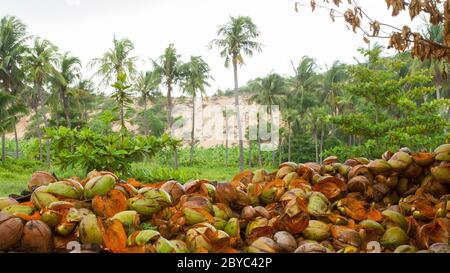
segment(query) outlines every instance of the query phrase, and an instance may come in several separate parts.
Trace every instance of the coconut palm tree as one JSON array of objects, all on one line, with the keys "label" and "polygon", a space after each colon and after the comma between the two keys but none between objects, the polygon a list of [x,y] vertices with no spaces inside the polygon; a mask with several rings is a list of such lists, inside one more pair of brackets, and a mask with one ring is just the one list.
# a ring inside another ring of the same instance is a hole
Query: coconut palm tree
[{"label": "coconut palm tree", "polygon": [[[133,80],[136,69],[135,63],[138,59],[137,57],[131,55],[134,49],[134,45],[130,40],[126,38],[118,40],[114,36],[113,41],[113,47],[104,53],[102,57],[93,59],[89,64],[90,68],[98,66],[98,69],[94,75],[95,76],[100,76],[102,79],[100,83],[101,85],[108,86],[117,80],[118,76],[121,74],[126,74],[129,79]],[[123,116],[124,118],[123,108],[121,108],[121,124],[124,124]],[[117,90],[116,89],[116,93],[121,91]]]},{"label": "coconut palm tree", "polygon": [[292,94],[294,99],[290,103],[296,105],[301,108],[299,110],[300,114],[305,113],[307,106],[305,103],[305,94],[308,92],[315,92],[319,89],[320,85],[318,80],[316,71],[317,67],[315,60],[307,56],[303,56],[296,67],[293,62],[291,62],[294,72],[294,76],[290,79],[289,86],[290,84]]},{"label": "coconut palm tree", "polygon": [[225,166],[228,167],[229,149],[229,117],[234,114],[232,109],[227,109],[222,111],[223,116],[225,120]]},{"label": "coconut palm tree", "polygon": [[[327,116],[326,108],[322,106],[314,106],[316,107],[309,108],[306,114],[307,127],[311,133],[315,148],[315,158],[316,162],[322,162],[322,157],[321,153],[323,149],[323,136],[325,128],[324,128],[326,120],[326,114]],[[320,135],[318,134],[320,130]],[[320,141],[319,139],[320,136]]]},{"label": "coconut palm tree", "polygon": [[342,93],[337,84],[345,80],[347,76],[345,66],[338,61],[335,61],[329,69],[325,72],[323,82],[323,90],[325,95],[324,100],[333,108],[332,112],[333,116],[339,115],[339,109],[337,101],[337,97],[342,94]]},{"label": "coconut palm tree", "polygon": [[114,36],[113,41],[113,47],[104,53],[102,57],[93,59],[89,64],[90,68],[98,66],[98,69],[94,75],[102,77],[101,84],[107,86],[112,83],[116,81],[118,74],[125,73],[130,76],[134,76],[136,69],[135,62],[139,59],[135,56],[131,56],[134,46],[130,40],[126,38],[118,40]]},{"label": "coconut palm tree", "polygon": [[[260,105],[267,105],[266,111],[270,118],[271,122],[271,132],[272,138],[274,133],[272,128],[274,127],[272,107],[274,105],[280,105],[286,93],[285,84],[284,78],[279,75],[280,74],[272,73],[264,78],[259,78],[251,83],[252,88],[255,93],[249,97],[248,102],[251,103],[256,103]],[[276,164],[275,163],[275,150],[272,146],[272,165]],[[258,119],[258,132],[260,127],[259,118]],[[260,143],[260,139],[258,136],[258,143]],[[259,137],[259,131],[258,134]]]},{"label": "coconut palm tree", "polygon": [[152,97],[152,93],[157,92],[160,84],[160,78],[156,71],[152,70],[153,71],[140,72],[138,76],[136,77],[134,85],[134,90],[140,93],[144,107],[143,117],[143,121],[144,135],[149,135],[149,130],[148,125],[149,125],[147,109],[148,103],[148,99]]},{"label": "coconut palm tree", "polygon": [[79,58],[72,56],[71,57],[67,51],[65,54],[59,56],[57,61],[56,66],[51,77],[51,82],[56,93],[60,100],[61,106],[63,110],[65,116],[67,127],[71,128],[72,124],[70,116],[70,106],[69,97],[72,89],[80,78],[81,62]]},{"label": "coconut palm tree", "polygon": [[239,141],[239,160],[240,170],[243,171],[244,167],[244,159],[243,136],[240,112],[239,107],[239,96],[238,73],[238,65],[242,66],[244,63],[244,55],[251,57],[254,51],[261,52],[261,44],[256,41],[260,34],[259,30],[250,17],[246,16],[240,16],[238,17],[231,17],[229,22],[224,25],[219,26],[217,33],[218,38],[213,40],[210,44],[210,47],[215,46],[219,48],[221,57],[225,58],[225,67],[229,68],[231,63],[233,67],[234,77],[234,82],[235,102]]},{"label": "coconut palm tree", "polygon": [[[19,104],[22,97],[18,95],[23,88],[25,78],[23,65],[24,55],[26,51],[25,43],[28,38],[26,31],[26,27],[17,17],[5,16],[0,21],[0,88],[16,97],[16,102]],[[18,118],[16,115],[14,118],[14,128],[16,148],[16,157],[19,157],[19,146],[16,126]]]},{"label": "coconut palm tree", "polygon": [[183,76],[181,83],[182,91],[192,97],[192,119],[191,140],[191,144],[189,164],[192,165],[193,161],[194,152],[195,144],[195,101],[198,94],[203,98],[206,91],[205,87],[210,85],[208,82],[208,80],[213,78],[209,75],[210,69],[207,63],[199,56],[191,56],[190,61],[182,65],[181,69]]},{"label": "coconut palm tree", "polygon": [[[44,97],[45,91],[44,87],[47,83],[50,76],[53,72],[56,59],[57,48],[47,40],[39,38],[35,38],[33,43],[26,56],[26,64],[29,75],[32,82],[30,101],[31,108],[34,110],[36,119],[36,133],[38,137],[39,145],[39,160],[42,161],[43,151],[41,125],[41,117],[43,118],[44,126],[47,127],[47,118],[44,109],[45,101]],[[47,151],[49,151],[49,144],[47,140]]]},{"label": "coconut palm tree", "polygon": [[287,127],[288,141],[288,161],[291,161],[292,138],[292,124],[298,119],[299,115],[297,110],[286,107],[283,113],[283,115],[287,123],[288,129]]},{"label": "coconut palm tree", "polygon": [[69,91],[69,96],[73,98],[77,105],[78,111],[81,115],[81,119],[84,123],[88,123],[88,110],[93,104],[95,95],[94,94],[94,84],[91,80],[85,79],[80,79],[76,85],[71,89]]},{"label": "coconut palm tree", "polygon": [[[164,54],[159,57],[158,60],[152,60],[153,65],[156,72],[160,77],[161,82],[167,87],[167,107],[168,111],[167,116],[167,124],[169,133],[171,133],[173,120],[172,113],[173,104],[172,101],[173,85],[178,83],[182,77],[181,68],[182,62],[178,59],[180,59],[180,55],[178,55],[174,44],[169,44],[169,46],[165,49]],[[178,154],[175,148],[174,159],[174,167],[178,169]]]},{"label": "coconut palm tree", "polygon": [[15,96],[12,95],[7,92],[0,90],[0,130],[2,146],[1,150],[2,152],[1,160],[4,161],[6,160],[5,136],[6,132],[12,129],[15,125],[16,119],[17,114],[26,112],[26,106],[22,103],[18,103]]}]

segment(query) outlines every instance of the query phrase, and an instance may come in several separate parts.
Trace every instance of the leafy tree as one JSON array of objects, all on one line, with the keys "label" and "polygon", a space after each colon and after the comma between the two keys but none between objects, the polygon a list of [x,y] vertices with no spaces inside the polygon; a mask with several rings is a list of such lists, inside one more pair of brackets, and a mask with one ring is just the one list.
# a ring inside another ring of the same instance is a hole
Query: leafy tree
[{"label": "leafy tree", "polygon": [[238,65],[242,66],[244,63],[244,55],[251,57],[254,51],[261,52],[261,45],[256,40],[260,34],[259,30],[250,17],[246,16],[241,16],[237,17],[231,17],[229,22],[224,25],[219,26],[217,33],[218,38],[213,40],[210,45],[210,47],[215,46],[219,48],[221,57],[225,59],[225,67],[229,68],[231,62],[233,68],[234,76],[235,102],[239,141],[239,160],[240,170],[243,171],[244,167],[244,156],[243,137],[241,119],[239,105],[238,67]]},{"label": "leafy tree", "polygon": [[133,136],[125,133],[112,133],[107,135],[96,133],[88,128],[84,128],[80,130],[63,127],[47,129],[47,133],[52,140],[54,153],[53,154],[57,165],[64,169],[70,168],[80,168],[87,173],[93,170],[107,170],[125,176],[130,172],[132,162],[136,162],[141,161],[146,158],[150,158],[167,146],[176,146],[180,143],[172,139],[167,134],[159,138],[152,136]]}]

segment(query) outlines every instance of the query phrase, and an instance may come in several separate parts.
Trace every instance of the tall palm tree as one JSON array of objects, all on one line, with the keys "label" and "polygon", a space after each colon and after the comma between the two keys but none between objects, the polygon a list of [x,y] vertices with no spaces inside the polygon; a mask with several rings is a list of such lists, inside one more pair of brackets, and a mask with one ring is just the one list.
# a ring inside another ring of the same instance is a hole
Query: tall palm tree
[{"label": "tall palm tree", "polygon": [[152,97],[152,93],[158,91],[158,87],[160,84],[160,79],[158,75],[155,70],[151,70],[153,71],[142,72],[136,77],[134,85],[134,90],[138,91],[140,94],[144,105],[143,120],[144,135],[149,135],[149,130],[148,126],[149,124],[147,111],[148,99]]},{"label": "tall palm tree", "polygon": [[15,116],[20,113],[26,113],[26,106],[22,103],[17,103],[15,96],[12,95],[7,92],[0,90],[0,130],[2,146],[1,150],[2,152],[1,160],[4,161],[6,160],[5,136],[6,132],[12,129],[15,125],[15,120],[16,122]]},{"label": "tall palm tree", "polygon": [[[252,83],[252,89],[256,92],[248,98],[249,103],[255,103],[267,106],[266,111],[270,118],[271,122],[271,133],[273,139],[274,129],[273,130],[274,124],[273,117],[272,106],[281,104],[283,96],[286,94],[285,89],[285,82],[283,77],[275,73],[270,73],[267,77],[258,79]],[[276,164],[275,163],[275,150],[272,146],[272,165]],[[258,121],[258,132],[260,127],[259,124],[259,118]],[[260,139],[258,136],[258,143],[260,143]],[[258,134],[259,137],[259,131]]]},{"label": "tall palm tree", "polygon": [[227,109],[222,111],[223,116],[225,120],[225,166],[228,167],[228,163],[229,147],[229,117],[234,114],[232,109]]},{"label": "tall palm tree", "polygon": [[[327,113],[325,107],[321,106],[314,106],[316,107],[309,108],[306,114],[307,127],[308,127],[313,139],[315,148],[315,161],[321,163],[322,155],[321,155],[323,148],[323,135],[325,130],[324,125],[326,118]],[[318,135],[320,130],[320,136]],[[320,144],[319,141],[319,136],[320,138]]]},{"label": "tall palm tree", "polygon": [[199,56],[191,56],[190,61],[182,66],[181,69],[183,76],[181,83],[181,86],[184,92],[192,97],[192,119],[191,142],[190,157],[189,161],[190,165],[192,165],[194,153],[195,141],[195,100],[199,92],[202,98],[205,93],[205,87],[210,85],[208,82],[208,80],[213,78],[209,75],[210,69],[207,63]]},{"label": "tall palm tree", "polygon": [[339,109],[337,101],[337,97],[342,94],[342,93],[337,84],[341,82],[346,79],[347,75],[346,73],[345,66],[338,61],[335,61],[329,69],[325,72],[323,82],[323,89],[325,96],[324,101],[327,101],[332,108],[332,112],[333,116],[339,115]]},{"label": "tall palm tree", "polygon": [[317,79],[317,75],[316,71],[317,67],[315,60],[307,56],[303,56],[296,67],[292,61],[291,63],[295,74],[290,80],[290,84],[294,99],[295,98],[299,98],[299,102],[296,100],[291,100],[292,103],[297,105],[300,107],[299,112],[304,113],[306,109],[305,102],[305,93],[309,92],[313,92],[317,91],[320,86]]},{"label": "tall palm tree", "polygon": [[292,124],[297,120],[299,115],[297,110],[291,108],[285,107],[285,111],[284,111],[283,115],[287,123],[288,129],[287,127],[288,141],[288,161],[291,161],[292,137]]},{"label": "tall palm tree", "polygon": [[[90,67],[98,66],[98,69],[94,75],[102,77],[101,84],[108,86],[117,80],[118,76],[121,74],[127,74],[129,79],[133,80],[136,69],[135,63],[138,58],[131,55],[134,49],[134,45],[130,40],[126,38],[118,40],[114,36],[113,41],[113,47],[104,53],[102,57],[93,59],[89,64]],[[121,108],[121,123],[124,124],[123,116],[124,118],[123,108]],[[121,91],[117,90],[116,89],[116,93]]]},{"label": "tall palm tree", "polygon": [[[20,104],[23,97],[19,95],[25,80],[23,62],[26,49],[25,42],[28,38],[26,32],[26,27],[17,17],[5,16],[0,21],[0,88],[16,97],[16,103]],[[19,146],[16,126],[18,117],[14,116],[14,128],[16,148],[16,157],[19,157]]]},{"label": "tall palm tree", "polygon": [[238,129],[239,143],[239,160],[240,170],[243,171],[244,167],[244,158],[243,137],[241,120],[239,106],[239,97],[238,74],[238,65],[242,66],[244,63],[244,55],[251,57],[254,51],[261,52],[261,44],[256,41],[260,34],[259,30],[250,17],[246,16],[241,16],[237,17],[231,17],[229,22],[224,25],[219,26],[217,33],[218,38],[213,40],[210,44],[210,47],[215,46],[219,48],[221,57],[225,58],[225,67],[229,68],[231,62],[233,69],[234,75],[235,103]]},{"label": "tall palm tree", "polygon": [[67,127],[71,128],[72,124],[70,116],[70,108],[69,97],[72,89],[80,78],[81,62],[79,58],[72,56],[71,57],[67,51],[64,55],[59,56],[54,72],[51,78],[51,82],[60,100],[61,106],[63,110],[66,119]]},{"label": "tall palm tree", "polygon": [[[32,45],[29,49],[26,58],[27,71],[29,72],[30,78],[33,87],[30,89],[32,93],[30,97],[30,104],[35,113],[36,121],[36,133],[38,137],[39,145],[39,159],[41,162],[43,155],[42,135],[41,128],[41,116],[43,119],[45,128],[47,125],[47,121],[45,112],[43,108],[45,103],[44,95],[45,91],[44,87],[47,83],[50,76],[53,72],[56,59],[57,48],[47,40],[39,38],[35,38]],[[47,155],[50,148],[48,140],[46,144],[47,148]]]},{"label": "tall palm tree", "polygon": [[[173,104],[172,101],[173,85],[178,83],[182,77],[181,69],[180,68],[182,64],[180,60],[180,55],[178,55],[174,44],[169,44],[169,46],[165,49],[164,54],[159,57],[158,60],[152,60],[153,65],[155,70],[160,76],[161,81],[167,88],[167,105],[168,109],[167,118],[167,124],[169,133],[171,133],[173,120],[172,113]],[[174,167],[178,169],[178,154],[175,148],[174,159]]]}]

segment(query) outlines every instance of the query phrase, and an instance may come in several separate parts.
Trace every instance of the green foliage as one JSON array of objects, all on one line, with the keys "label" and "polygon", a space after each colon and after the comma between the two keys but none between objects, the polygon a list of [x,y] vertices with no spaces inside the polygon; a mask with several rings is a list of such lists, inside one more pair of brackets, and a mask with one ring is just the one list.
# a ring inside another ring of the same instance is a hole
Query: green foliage
[{"label": "green foliage", "polygon": [[97,133],[88,128],[84,128],[80,130],[63,127],[57,128],[47,128],[47,135],[52,141],[52,155],[56,164],[64,170],[68,168],[79,168],[87,172],[93,170],[107,170],[124,175],[128,174],[132,162],[140,161],[151,158],[159,151],[166,147],[176,147],[180,143],[164,134],[160,139],[154,136],[133,136],[129,134],[119,133],[112,133],[108,135]]},{"label": "green foliage", "polygon": [[331,118],[331,122],[337,126],[338,134],[346,135],[357,139],[358,144],[353,146],[343,145],[329,149],[323,154],[328,155],[334,154],[344,158],[355,156],[365,156],[371,158],[379,157],[386,150],[396,150],[402,147],[407,147],[413,150],[431,150],[448,140],[449,136],[447,131],[449,124],[447,113],[441,111],[450,107],[450,99],[434,99],[428,101],[424,98],[435,91],[432,85],[432,77],[428,69],[411,70],[404,74],[405,69],[411,61],[400,56],[392,58],[383,58],[379,56],[382,50],[376,49],[371,51],[361,50],[364,56],[368,57],[368,62],[348,67],[349,80],[338,85],[344,92],[352,97],[355,103],[347,105],[341,109],[341,113]]}]

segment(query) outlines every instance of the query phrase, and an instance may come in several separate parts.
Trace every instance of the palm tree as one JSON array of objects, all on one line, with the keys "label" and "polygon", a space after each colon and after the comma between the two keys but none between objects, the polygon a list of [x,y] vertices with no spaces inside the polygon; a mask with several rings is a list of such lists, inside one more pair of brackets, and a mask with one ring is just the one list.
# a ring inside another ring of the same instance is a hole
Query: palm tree
[{"label": "palm tree", "polygon": [[305,92],[313,92],[319,89],[319,83],[317,79],[317,75],[316,71],[317,67],[315,60],[307,56],[303,56],[296,68],[292,61],[291,63],[295,74],[290,80],[290,84],[294,99],[295,98],[299,98],[300,102],[295,100],[291,100],[292,103],[300,106],[300,113],[304,113],[306,109],[305,104]]},{"label": "palm tree", "polygon": [[328,104],[333,108],[332,112],[333,116],[339,115],[339,109],[337,101],[337,97],[342,94],[341,90],[336,85],[346,79],[347,75],[345,70],[345,66],[338,61],[335,61],[330,68],[325,72],[323,82],[323,87],[325,95],[324,100],[328,102]]},{"label": "palm tree", "polygon": [[[306,120],[308,124],[309,131],[311,132],[314,143],[315,149],[315,161],[322,163],[321,153],[323,149],[323,136],[325,128],[324,129],[324,124],[326,120],[326,111],[325,107],[315,106],[315,107],[308,109],[306,116]],[[319,147],[319,130],[320,132],[320,137],[321,141]]]},{"label": "palm tree", "polygon": [[[23,59],[26,49],[25,42],[28,38],[26,32],[26,26],[19,20],[15,17],[5,16],[0,20],[0,88],[16,97],[16,103],[20,104],[21,97],[19,97],[19,93],[23,88],[25,76],[24,77]],[[14,128],[16,148],[16,157],[19,157],[19,146],[16,126],[18,117],[14,116]]]},{"label": "palm tree", "polygon": [[[182,77],[180,68],[182,64],[179,59],[181,57],[177,53],[174,44],[169,44],[169,47],[165,48],[164,54],[159,57],[158,60],[152,60],[153,65],[156,72],[160,77],[161,81],[167,88],[167,104],[168,110],[167,119],[168,123],[167,124],[169,133],[171,133],[173,120],[172,115],[172,99],[173,85],[179,82]],[[178,169],[178,156],[177,151],[175,148],[174,159],[174,167]]]},{"label": "palm tree", "polygon": [[59,97],[60,101],[66,120],[68,129],[72,127],[70,115],[70,109],[69,96],[71,93],[72,88],[74,88],[76,83],[80,78],[81,62],[79,58],[71,56],[66,52],[65,54],[60,56],[57,61],[56,67],[53,74],[51,78],[51,82],[55,90]]},{"label": "palm tree", "polygon": [[254,40],[258,38],[260,33],[250,17],[244,16],[240,16],[238,17],[231,17],[229,22],[224,25],[219,26],[217,33],[218,38],[213,40],[210,44],[210,48],[214,45],[219,48],[221,57],[225,58],[225,67],[229,68],[231,62],[234,74],[235,103],[238,129],[239,141],[239,158],[240,170],[243,171],[244,167],[244,160],[243,137],[241,120],[239,106],[239,97],[238,74],[238,65],[244,65],[244,54],[250,57],[253,55],[253,51],[261,52],[261,44]]},{"label": "palm tree", "polygon": [[[283,115],[285,118],[288,126],[287,130],[288,138],[288,161],[291,161],[291,157],[292,139],[292,125],[298,118],[298,111],[294,109],[286,107],[285,111],[284,111]],[[288,98],[285,99],[288,100]]]},{"label": "palm tree", "polygon": [[12,129],[15,125],[15,123],[17,114],[26,112],[26,107],[24,104],[16,102],[16,97],[12,95],[7,92],[0,90],[0,130],[2,145],[1,152],[2,150],[2,155],[1,160],[4,161],[6,160],[5,136],[6,132]]},{"label": "palm tree", "polygon": [[[275,105],[280,104],[285,94],[285,83],[284,78],[279,75],[280,74],[272,73],[264,78],[260,78],[256,80],[251,83],[252,89],[256,92],[248,98],[249,103],[256,103],[262,105],[267,105],[266,112],[270,116],[271,122],[271,131],[272,139],[274,134],[273,129],[274,125],[273,119],[272,106]],[[273,146],[272,153],[272,165],[276,164],[275,163],[275,150]],[[260,127],[258,117],[258,132]],[[258,136],[258,143],[260,143],[260,139]]]},{"label": "palm tree", "polygon": [[[89,67],[99,66],[97,71],[94,75],[102,77],[101,84],[107,86],[111,84],[116,81],[119,75],[124,73],[129,76],[130,79],[133,79],[136,71],[135,63],[137,60],[137,56],[131,56],[131,54],[134,49],[134,45],[130,40],[126,38],[119,40],[117,40],[114,36],[113,41],[113,47],[103,54],[102,58],[96,58],[90,62]],[[124,124],[124,117],[123,108],[121,108],[121,124]],[[118,89],[116,92],[120,92]]]},{"label": "palm tree", "polygon": [[81,79],[76,85],[76,86],[69,91],[69,95],[73,98],[77,105],[78,111],[81,115],[81,119],[86,123],[88,122],[88,108],[92,107],[94,99],[94,83],[90,80],[85,79]]},{"label": "palm tree", "polygon": [[229,122],[228,124],[229,118],[233,113],[232,109],[227,109],[222,111],[223,116],[225,120],[225,166],[228,167],[229,141]]},{"label": "palm tree", "polygon": [[[47,121],[45,112],[43,108],[45,103],[44,96],[45,91],[44,88],[50,76],[53,72],[54,68],[53,66],[56,61],[56,56],[57,48],[48,41],[44,39],[36,38],[33,43],[33,45],[28,51],[26,58],[26,63],[27,67],[33,87],[31,90],[32,91],[30,104],[35,113],[36,121],[36,131],[39,143],[39,160],[42,161],[43,151],[41,125],[40,120],[42,114],[45,128],[47,125]],[[47,140],[47,152],[49,149],[49,144]]]},{"label": "palm tree", "polygon": [[210,69],[207,63],[199,56],[191,56],[190,61],[182,66],[181,69],[183,76],[181,84],[183,91],[192,97],[192,121],[191,140],[191,144],[189,164],[192,165],[194,153],[195,141],[195,102],[198,92],[202,98],[205,93],[205,87],[209,86],[208,80],[213,78],[209,75]]},{"label": "palm tree", "polygon": [[153,92],[156,92],[160,83],[160,79],[158,75],[154,69],[153,71],[142,72],[136,77],[134,85],[134,89],[140,93],[143,102],[144,108],[143,117],[143,121],[144,135],[149,135],[148,120],[148,112],[147,114],[148,99],[151,98]]},{"label": "palm tree", "polygon": [[126,130],[126,128],[124,120],[124,108],[130,104],[132,103],[131,95],[128,91],[132,86],[127,84],[127,75],[124,73],[120,73],[117,77],[117,81],[111,86],[116,90],[114,93],[111,97],[118,103],[120,110],[120,114],[121,114],[120,118],[121,122],[121,130]]}]

